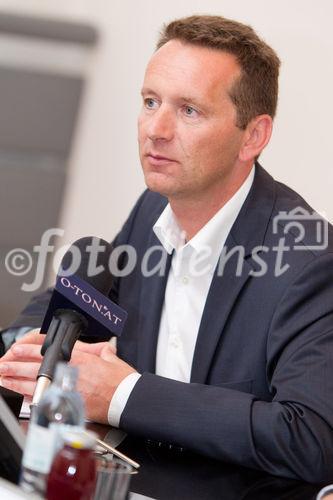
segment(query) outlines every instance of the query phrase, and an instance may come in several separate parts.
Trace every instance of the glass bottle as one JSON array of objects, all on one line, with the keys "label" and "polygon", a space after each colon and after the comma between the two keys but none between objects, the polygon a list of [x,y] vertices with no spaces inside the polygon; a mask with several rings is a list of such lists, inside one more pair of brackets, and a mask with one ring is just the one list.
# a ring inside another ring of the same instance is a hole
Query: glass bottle
[{"label": "glass bottle", "polygon": [[27,492],[34,492],[44,496],[47,478],[54,457],[57,451],[62,445],[62,431],[68,426],[77,426],[84,427],[85,414],[83,401],[76,389],[78,374],[77,368],[62,362],[57,365],[53,382],[45,393],[37,407],[33,407],[22,462],[22,468],[20,486]]},{"label": "glass bottle", "polygon": [[59,451],[55,457],[48,477],[46,498],[49,500],[91,500],[94,494],[96,479],[96,460],[93,449],[95,444],[95,435],[81,430],[68,431],[64,432],[64,447]]}]

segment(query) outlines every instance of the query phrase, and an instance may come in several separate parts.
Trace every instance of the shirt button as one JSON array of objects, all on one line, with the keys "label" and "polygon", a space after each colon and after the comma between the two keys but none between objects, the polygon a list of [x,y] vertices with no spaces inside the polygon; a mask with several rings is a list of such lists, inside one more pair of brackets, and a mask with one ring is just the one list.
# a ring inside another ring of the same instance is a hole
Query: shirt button
[{"label": "shirt button", "polygon": [[185,284],[185,285],[189,283],[189,278],[186,276],[185,275],[182,279],[183,284]]}]

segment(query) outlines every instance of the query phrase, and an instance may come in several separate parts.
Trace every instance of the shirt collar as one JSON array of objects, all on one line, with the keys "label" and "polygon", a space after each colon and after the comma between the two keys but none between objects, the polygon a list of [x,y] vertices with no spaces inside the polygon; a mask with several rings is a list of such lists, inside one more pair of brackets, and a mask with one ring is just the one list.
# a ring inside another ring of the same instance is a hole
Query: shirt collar
[{"label": "shirt collar", "polygon": [[233,225],[250,190],[254,179],[255,167],[252,167],[251,171],[242,185],[232,197],[206,224],[190,241],[186,242],[185,238],[186,234],[180,227],[172,210],[170,204],[167,205],[154,225],[152,229],[166,251],[171,254],[173,250],[181,250],[187,247],[191,247],[194,251],[199,252],[209,246],[211,253],[211,259],[217,260],[222,250],[228,235]]}]

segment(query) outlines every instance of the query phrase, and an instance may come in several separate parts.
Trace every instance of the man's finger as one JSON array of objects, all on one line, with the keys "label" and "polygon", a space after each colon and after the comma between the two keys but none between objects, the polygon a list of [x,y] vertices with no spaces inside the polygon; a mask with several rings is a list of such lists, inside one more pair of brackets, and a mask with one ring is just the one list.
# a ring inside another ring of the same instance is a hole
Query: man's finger
[{"label": "man's finger", "polygon": [[[41,346],[37,344],[36,345],[32,344],[19,344],[17,343],[12,346],[10,350],[11,351],[14,358],[14,360],[36,360],[40,361],[42,358],[42,356],[40,352],[41,350]],[[1,361],[5,361],[2,357]]]},{"label": "man's finger", "polygon": [[16,344],[26,343],[29,344],[42,344],[45,338],[45,334],[40,334],[40,330],[38,329],[33,329],[28,332],[22,337],[16,341]]},{"label": "man's finger", "polygon": [[45,335],[39,334],[39,330],[35,329],[30,331],[25,335],[14,343],[8,351],[0,358],[0,362],[5,361],[11,361],[15,359],[15,355],[14,355],[12,350],[14,346],[20,345],[23,344],[32,344],[41,345],[45,339]]},{"label": "man's finger", "polygon": [[14,361],[8,362],[0,363],[0,376],[4,377],[21,378],[27,378],[32,380],[36,380],[36,379],[40,365],[40,363],[30,362],[21,362]]},{"label": "man's finger", "polygon": [[6,388],[17,392],[26,396],[33,396],[36,384],[36,381],[30,381],[26,379],[17,379],[11,378],[1,377],[1,385]]},{"label": "man's finger", "polygon": [[5,361],[12,361],[16,358],[10,348],[0,359],[0,364]]}]

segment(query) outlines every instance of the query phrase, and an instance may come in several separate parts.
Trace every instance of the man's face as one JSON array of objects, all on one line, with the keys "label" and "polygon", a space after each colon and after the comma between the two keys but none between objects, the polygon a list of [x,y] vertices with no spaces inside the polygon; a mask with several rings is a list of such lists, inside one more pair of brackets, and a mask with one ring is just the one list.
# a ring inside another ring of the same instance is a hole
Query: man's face
[{"label": "man's face", "polygon": [[171,199],[201,199],[216,195],[226,184],[226,180],[235,172],[239,163],[238,156],[244,132],[236,126],[236,110],[228,95],[233,83],[240,73],[239,66],[233,55],[219,51],[183,43],[177,40],[171,40],[154,54],[147,67],[142,90],[143,103],[138,122],[140,156],[147,186],[152,190],[160,193]]}]

